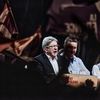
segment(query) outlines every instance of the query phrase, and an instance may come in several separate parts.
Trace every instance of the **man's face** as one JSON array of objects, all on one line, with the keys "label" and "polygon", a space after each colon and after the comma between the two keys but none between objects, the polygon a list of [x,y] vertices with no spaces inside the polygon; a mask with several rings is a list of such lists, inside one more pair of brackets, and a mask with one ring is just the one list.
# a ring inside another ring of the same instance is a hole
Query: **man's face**
[{"label": "man's face", "polygon": [[58,52],[58,43],[56,41],[52,41],[46,48],[45,50],[47,54],[53,58],[57,56]]},{"label": "man's face", "polygon": [[77,42],[69,42],[67,46],[67,53],[69,57],[73,57],[73,55],[75,55],[77,51]]}]

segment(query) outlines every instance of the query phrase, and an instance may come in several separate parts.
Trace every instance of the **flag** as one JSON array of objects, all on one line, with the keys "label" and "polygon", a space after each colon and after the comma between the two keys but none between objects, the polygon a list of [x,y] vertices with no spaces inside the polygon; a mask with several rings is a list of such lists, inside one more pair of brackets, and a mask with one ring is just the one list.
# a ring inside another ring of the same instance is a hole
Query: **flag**
[{"label": "flag", "polygon": [[18,40],[14,41],[12,44],[7,50],[17,55],[17,56],[21,56],[22,53],[25,48],[36,38],[38,34],[36,33],[31,36]]},{"label": "flag", "polygon": [[4,23],[7,18],[7,17],[9,13],[9,11],[7,7],[7,4],[5,4],[2,12],[0,15],[0,33],[1,31],[0,35],[1,33],[4,37],[9,38],[11,38],[11,35],[9,31],[5,26]]},{"label": "flag", "polygon": [[18,32],[14,18],[13,13],[12,15],[11,7],[6,3],[5,2],[4,7],[1,14],[0,15],[0,34],[1,34],[5,37],[11,39],[12,35],[12,34],[17,33],[18,33]]},{"label": "flag", "polygon": [[[18,56],[21,56],[25,48],[29,46],[30,42],[31,43],[33,44],[30,46],[35,47],[35,49],[31,51],[33,52],[37,51],[38,46],[42,37],[41,32],[41,26],[39,26],[33,35],[22,39],[20,40],[18,40],[14,42],[12,48],[13,48],[13,52]],[[29,54],[31,52],[30,50]]]},{"label": "flag", "polygon": [[[43,26],[39,25],[36,30],[35,33],[36,34],[37,34],[36,38],[32,41],[32,44],[29,51],[30,51],[29,54],[30,52],[29,56],[35,56],[39,53],[41,52],[41,40],[43,36],[42,35],[42,27]],[[34,50],[34,48],[35,48],[35,49]]]},{"label": "flag", "polygon": [[1,52],[6,49],[10,47],[9,46],[12,44],[10,43],[3,43],[5,44],[0,44],[0,52]]},{"label": "flag", "polygon": [[0,15],[0,23],[4,23],[8,15],[9,11],[7,5],[8,4],[5,4],[2,12]]},{"label": "flag", "polygon": [[38,34],[36,32],[35,34],[29,37],[22,39],[18,41],[15,41],[14,43],[15,49],[14,47],[14,51],[19,57],[21,55],[23,51],[32,41],[33,40],[35,39]]},{"label": "flag", "polygon": [[6,49],[10,47],[12,43],[12,39],[10,38],[12,38],[12,34],[17,33],[18,33],[18,32],[15,21],[14,22],[14,18],[10,7],[7,2],[4,4],[4,6],[0,14],[0,52],[1,52]]}]

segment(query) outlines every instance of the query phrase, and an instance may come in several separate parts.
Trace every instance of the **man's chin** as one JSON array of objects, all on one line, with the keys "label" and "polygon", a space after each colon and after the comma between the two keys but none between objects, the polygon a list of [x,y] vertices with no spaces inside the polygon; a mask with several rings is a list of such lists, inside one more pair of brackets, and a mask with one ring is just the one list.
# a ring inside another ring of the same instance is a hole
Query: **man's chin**
[{"label": "man's chin", "polygon": [[56,55],[58,54],[54,54],[54,57],[58,56]]},{"label": "man's chin", "polygon": [[74,55],[70,55],[70,58],[73,58]]}]

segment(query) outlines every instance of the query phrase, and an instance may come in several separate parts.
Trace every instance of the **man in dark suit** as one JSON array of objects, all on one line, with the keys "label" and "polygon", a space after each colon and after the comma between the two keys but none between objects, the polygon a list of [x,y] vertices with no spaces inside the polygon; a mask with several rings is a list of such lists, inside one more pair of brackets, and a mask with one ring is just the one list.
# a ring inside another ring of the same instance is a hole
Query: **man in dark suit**
[{"label": "man in dark suit", "polygon": [[[35,63],[34,64],[36,65],[36,69],[35,73],[38,73],[38,79],[35,79],[39,81],[38,82],[41,89],[42,86],[42,90],[44,90],[44,92],[46,88],[46,94],[47,93],[52,94],[56,94],[60,91],[57,90],[60,88],[59,82],[59,78],[61,69],[61,66],[59,64],[57,55],[58,53],[58,40],[55,38],[51,36],[47,36],[49,37],[45,37],[42,42],[42,45],[43,53],[42,53],[39,55],[35,57],[34,58]],[[43,93],[43,91],[41,92]]]}]

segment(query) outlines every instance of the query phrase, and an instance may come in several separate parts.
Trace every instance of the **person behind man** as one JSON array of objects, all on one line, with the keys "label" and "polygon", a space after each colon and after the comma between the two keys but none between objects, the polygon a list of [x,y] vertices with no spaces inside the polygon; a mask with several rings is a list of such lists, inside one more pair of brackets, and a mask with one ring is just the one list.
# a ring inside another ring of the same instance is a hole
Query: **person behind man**
[{"label": "person behind man", "polygon": [[92,75],[96,76],[99,80],[100,78],[100,63],[93,65],[92,70]]},{"label": "person behind man", "polygon": [[68,73],[76,74],[89,75],[90,75],[90,72],[89,71],[85,66],[81,59],[75,55],[77,51],[78,43],[78,39],[74,36],[70,36],[66,38],[64,42],[64,48],[63,52],[60,53],[60,56],[62,56],[62,61],[63,59],[62,64],[62,66],[66,69],[64,71]]},{"label": "person behind man", "polygon": [[97,87],[98,85],[97,89],[97,93],[99,93],[100,89],[100,55],[98,55],[94,65],[92,67],[92,72],[91,70],[92,75],[96,77],[97,79]]},{"label": "person behind man", "polygon": [[91,70],[92,74],[93,75],[95,76],[99,79],[97,80],[100,80],[100,55],[98,55],[95,62],[94,63],[93,67],[92,68],[92,72]]},{"label": "person behind man", "polygon": [[36,80],[40,81],[39,86],[41,83],[41,87],[46,86],[46,90],[48,87],[48,91],[51,90],[49,91],[53,91],[48,93],[52,93],[50,94],[58,92],[57,89],[59,88],[58,84],[59,84],[58,80],[59,74],[61,70],[61,68],[59,64],[57,55],[58,53],[58,41],[55,37],[49,36],[47,37],[45,37],[42,42],[42,45],[43,53],[40,54],[35,57],[34,58],[34,63],[35,61],[34,65],[36,65],[36,68],[35,73],[38,73],[38,78],[36,77],[37,79]]}]

